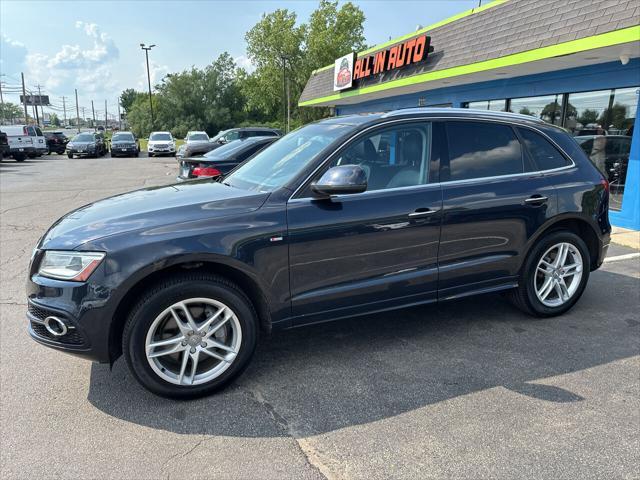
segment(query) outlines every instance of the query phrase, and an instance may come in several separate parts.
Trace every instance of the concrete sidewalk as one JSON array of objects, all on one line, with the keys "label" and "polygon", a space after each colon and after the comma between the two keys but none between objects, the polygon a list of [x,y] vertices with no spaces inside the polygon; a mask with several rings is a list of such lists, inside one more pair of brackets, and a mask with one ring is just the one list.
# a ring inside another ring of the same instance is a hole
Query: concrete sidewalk
[{"label": "concrete sidewalk", "polygon": [[638,250],[640,250],[640,231],[635,230],[631,230],[619,227],[613,227],[611,235],[611,242]]}]

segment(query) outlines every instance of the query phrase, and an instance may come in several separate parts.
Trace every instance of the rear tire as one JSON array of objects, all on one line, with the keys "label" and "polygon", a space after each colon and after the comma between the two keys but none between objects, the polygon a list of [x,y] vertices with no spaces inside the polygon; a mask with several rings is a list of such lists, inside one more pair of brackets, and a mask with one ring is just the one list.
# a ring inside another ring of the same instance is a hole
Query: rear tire
[{"label": "rear tire", "polygon": [[69,159],[73,159],[73,154],[69,153],[67,155]]},{"label": "rear tire", "polygon": [[[589,277],[591,261],[589,251],[582,239],[570,231],[560,230],[550,233],[539,239],[530,251],[523,266],[518,287],[506,293],[511,302],[522,311],[531,315],[541,317],[551,317],[563,314],[573,307],[584,291]],[[565,263],[554,267],[555,261],[560,254],[562,244],[567,250]],[[577,273],[572,276],[570,272],[579,270],[579,279]],[[580,265],[572,269],[571,265]],[[558,255],[554,257],[556,251]]]},{"label": "rear tire", "polygon": [[[254,353],[257,341],[258,329],[257,315],[250,301],[238,287],[225,279],[214,275],[193,273],[174,276],[151,287],[132,310],[124,327],[122,347],[127,364],[138,382],[153,393],[165,397],[185,399],[208,395],[223,388],[241,374],[248,365]],[[190,327],[184,308],[186,303],[193,321]],[[220,314],[208,328],[205,324],[207,318],[211,319],[215,314]],[[212,341],[224,345],[225,350],[208,344]],[[214,332],[210,332],[221,319],[226,319]],[[168,341],[165,345],[153,347],[152,343]],[[215,353],[216,358],[202,350]],[[164,353],[171,348],[172,353]]]}]

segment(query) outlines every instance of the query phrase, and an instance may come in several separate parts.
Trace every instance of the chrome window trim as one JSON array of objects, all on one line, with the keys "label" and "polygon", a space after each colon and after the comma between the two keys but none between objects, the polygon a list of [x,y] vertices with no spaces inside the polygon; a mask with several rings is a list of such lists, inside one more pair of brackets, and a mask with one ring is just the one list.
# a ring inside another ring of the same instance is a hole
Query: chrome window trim
[{"label": "chrome window trim", "polygon": [[[544,137],[567,159],[572,163],[568,165],[553,169],[532,171],[514,174],[450,181],[429,183],[422,185],[367,191],[357,194],[336,195],[331,197],[337,199],[345,197],[358,197],[369,194],[430,186],[452,185],[508,178],[537,175],[567,170],[576,167],[575,162],[567,152],[544,132],[532,125],[520,124],[516,122],[511,122],[506,119],[468,117],[463,116],[419,116],[402,118],[374,124],[361,131],[356,135],[345,140],[316,167],[300,184],[289,198],[288,203],[297,200],[317,200],[317,197],[295,197],[306,185],[308,181],[312,178],[344,148],[347,144],[360,138],[373,129],[406,122],[415,122],[419,121],[426,122],[455,120],[468,121],[491,122],[519,128],[529,128]],[[523,145],[523,156],[525,146]],[[546,124],[555,127],[556,125]],[[532,121],[537,120],[532,117]]]}]

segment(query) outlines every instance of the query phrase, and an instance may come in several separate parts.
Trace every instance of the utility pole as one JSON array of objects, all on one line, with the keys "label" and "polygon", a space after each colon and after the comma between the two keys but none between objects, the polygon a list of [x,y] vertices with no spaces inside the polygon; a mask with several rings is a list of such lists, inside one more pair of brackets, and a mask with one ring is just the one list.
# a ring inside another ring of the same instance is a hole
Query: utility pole
[{"label": "utility pole", "polygon": [[28,117],[26,99],[26,92],[24,78],[24,73],[21,72],[22,86],[23,97],[23,101],[25,120],[25,124],[29,123],[28,122]]},{"label": "utility pole", "polygon": [[66,128],[67,124],[66,109],[65,96],[62,96],[63,105],[64,119],[64,125]]},{"label": "utility pole", "polygon": [[[75,89],[76,110],[77,116],[77,128],[79,134],[80,132],[80,118],[79,113],[78,96],[77,89]],[[83,109],[83,116],[84,114],[84,107]]]},{"label": "utility pole", "polygon": [[146,47],[144,43],[140,43],[141,49],[145,51],[148,81],[149,99],[150,104],[151,124],[153,130],[155,124],[154,122],[154,118],[152,102],[152,95],[150,79],[150,75],[149,62],[148,53],[152,48],[156,46],[155,44],[149,45],[151,46]]},{"label": "utility pole", "polygon": [[286,128],[287,124],[287,107],[286,103],[287,99],[286,82],[286,58],[283,54],[281,57],[283,72],[282,70],[283,80],[283,127],[285,131],[285,134],[288,133]]},{"label": "utility pole", "polygon": [[105,134],[106,132],[108,119],[107,110],[107,101],[105,98]]},{"label": "utility pole", "polygon": [[96,130],[96,122],[95,115],[94,104],[93,100],[91,100],[92,110],[93,123],[94,133]]},{"label": "utility pole", "polygon": [[[42,117],[42,127],[44,127],[44,114],[42,102],[41,89],[41,85],[38,83],[39,84],[34,87],[37,88],[38,88],[38,92],[40,108]],[[37,105],[36,107],[36,112],[37,110]]]},{"label": "utility pole", "polygon": [[122,128],[121,116],[120,109],[120,103],[118,100],[117,104],[118,114],[118,120],[119,130],[123,129]]}]

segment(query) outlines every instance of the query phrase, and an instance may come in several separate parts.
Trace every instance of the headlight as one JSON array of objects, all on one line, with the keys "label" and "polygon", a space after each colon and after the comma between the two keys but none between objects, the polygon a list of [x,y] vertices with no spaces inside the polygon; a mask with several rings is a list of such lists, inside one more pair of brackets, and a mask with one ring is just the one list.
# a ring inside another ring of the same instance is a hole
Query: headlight
[{"label": "headlight", "polygon": [[76,281],[86,281],[103,259],[105,254],[101,252],[89,252],[59,251],[47,250],[40,263],[39,270],[39,274],[48,277],[58,279]]}]

